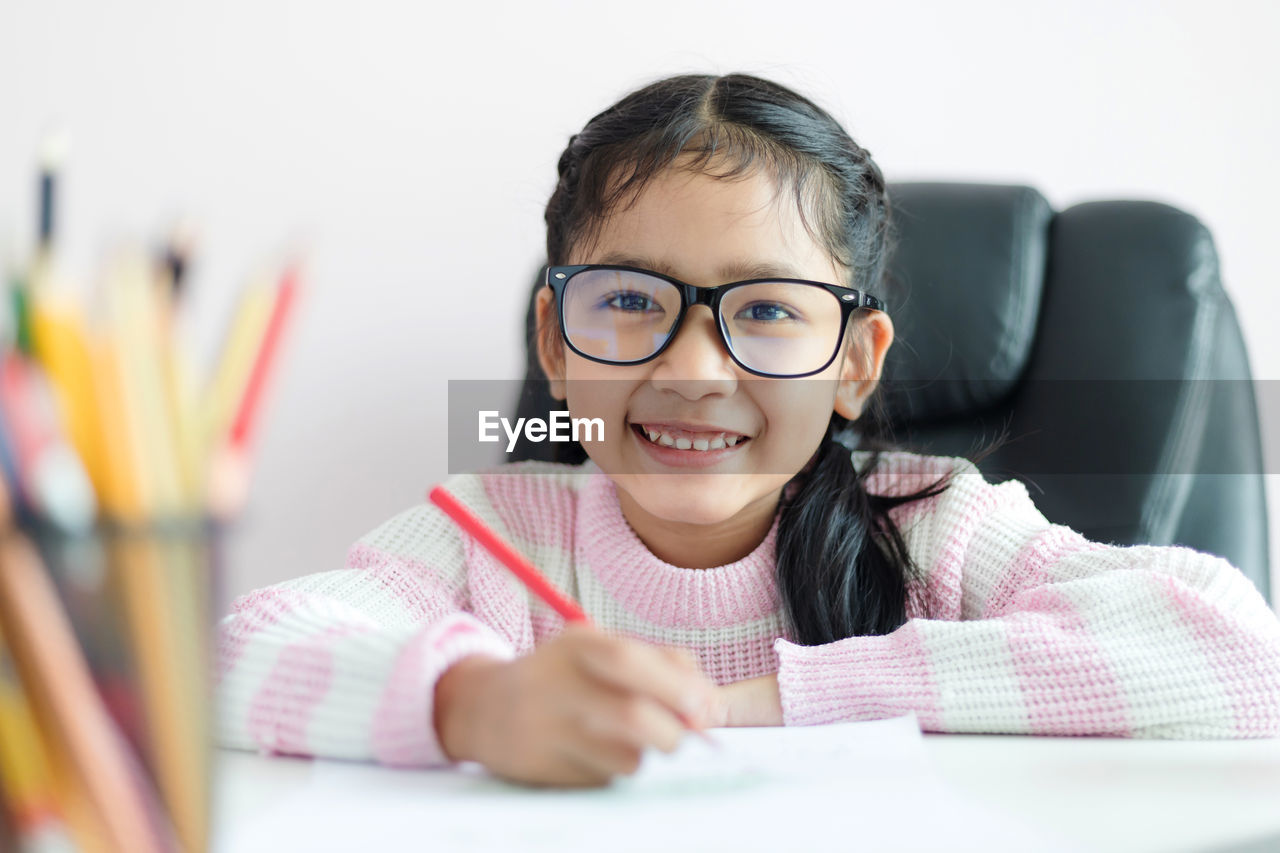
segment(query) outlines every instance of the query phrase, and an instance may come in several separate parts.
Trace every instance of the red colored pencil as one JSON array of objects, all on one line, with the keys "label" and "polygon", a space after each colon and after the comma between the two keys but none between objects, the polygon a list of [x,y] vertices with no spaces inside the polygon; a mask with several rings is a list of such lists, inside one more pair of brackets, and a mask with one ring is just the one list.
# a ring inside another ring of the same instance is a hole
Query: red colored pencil
[{"label": "red colored pencil", "polygon": [[283,274],[271,313],[230,429],[229,442],[233,450],[247,453],[267,379],[279,349],[280,340],[293,308],[298,287],[299,272],[296,265],[291,265]]},{"label": "red colored pencil", "polygon": [[518,579],[569,622],[580,622],[589,623],[587,616],[576,603],[562,594],[518,551],[500,537],[464,505],[441,486],[436,486],[429,492],[429,499],[443,510],[461,527],[507,567]]},{"label": "red colored pencil", "polygon": [[[522,555],[451,494],[441,486],[435,486],[428,494],[428,498],[508,568],[527,587],[568,621],[591,624],[587,616],[576,603],[561,593]],[[679,714],[681,721],[710,744],[718,747],[718,743],[704,731],[694,727],[684,714]]]},{"label": "red colored pencil", "polygon": [[205,486],[205,501],[209,513],[213,518],[226,519],[234,517],[246,503],[251,475],[251,442],[260,411],[267,381],[278,355],[281,339],[296,304],[300,273],[296,263],[287,267],[277,288],[268,318],[251,365],[250,371],[235,407],[232,421],[226,435],[217,437],[209,464],[208,480]]}]

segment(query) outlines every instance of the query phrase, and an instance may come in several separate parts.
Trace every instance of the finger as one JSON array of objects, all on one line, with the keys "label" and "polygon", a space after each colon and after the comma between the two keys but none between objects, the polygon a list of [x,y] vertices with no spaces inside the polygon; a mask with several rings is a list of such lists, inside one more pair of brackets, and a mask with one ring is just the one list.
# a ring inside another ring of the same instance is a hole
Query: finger
[{"label": "finger", "polygon": [[537,778],[503,777],[524,785],[537,788],[555,787],[560,788],[589,788],[598,787],[608,784],[610,777],[602,773],[594,765],[563,749],[557,756],[558,762],[552,769],[541,774]]},{"label": "finger", "polygon": [[668,646],[661,648],[663,652],[678,665],[693,673],[707,678],[710,688],[704,696],[698,710],[685,713],[685,721],[697,729],[715,725],[720,716],[720,687],[704,673],[698,658],[693,652],[679,647]]},{"label": "finger", "polygon": [[706,704],[709,693],[715,688],[705,676],[673,664],[669,657],[658,649],[638,642],[602,637],[600,641],[583,644],[579,660],[583,670],[599,681],[622,691],[651,697],[677,713],[684,714],[695,713]]},{"label": "finger", "polygon": [[668,708],[647,697],[637,694],[627,694],[619,691],[594,706],[583,718],[583,729],[591,736],[613,739],[637,749],[653,747],[667,753],[673,752],[678,746],[686,731],[683,721]]},{"label": "finger", "polygon": [[682,648],[671,646],[663,646],[658,648],[666,657],[674,663],[690,671],[701,674],[702,670],[697,658],[692,652]]},{"label": "finger", "polygon": [[585,733],[565,745],[564,752],[566,759],[582,772],[585,778],[606,782],[615,776],[634,773],[641,764],[643,749],[610,737],[601,737]]}]

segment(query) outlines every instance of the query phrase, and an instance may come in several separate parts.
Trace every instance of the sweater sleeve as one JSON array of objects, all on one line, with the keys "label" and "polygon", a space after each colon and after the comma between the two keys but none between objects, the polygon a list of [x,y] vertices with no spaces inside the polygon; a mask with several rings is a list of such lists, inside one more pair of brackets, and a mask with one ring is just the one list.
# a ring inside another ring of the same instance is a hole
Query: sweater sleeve
[{"label": "sweater sleeve", "polygon": [[[346,568],[293,579],[240,597],[219,625],[218,650],[219,739],[228,747],[381,762],[398,766],[434,766],[448,763],[431,723],[435,681],[452,665],[468,655],[482,654],[501,659],[515,658],[522,626],[503,625],[477,614],[467,576],[467,550],[460,534],[434,505],[424,504],[405,511],[362,538],[349,551]],[[477,500],[480,489],[470,481],[450,485],[462,500]],[[517,609],[507,608],[515,621],[521,618]]]},{"label": "sweater sleeve", "polygon": [[927,731],[1183,738],[1266,737],[1280,735],[1280,622],[1251,582],[1226,560],[1180,546],[1115,546],[1093,542],[1068,527],[1048,523],[1019,481],[990,485],[971,463],[957,458],[960,468],[949,490],[920,504],[899,528],[923,575],[909,590],[908,621],[888,635],[852,637],[818,646],[801,646],[782,639],[775,641],[785,725],[803,725],[879,718],[914,711]]}]

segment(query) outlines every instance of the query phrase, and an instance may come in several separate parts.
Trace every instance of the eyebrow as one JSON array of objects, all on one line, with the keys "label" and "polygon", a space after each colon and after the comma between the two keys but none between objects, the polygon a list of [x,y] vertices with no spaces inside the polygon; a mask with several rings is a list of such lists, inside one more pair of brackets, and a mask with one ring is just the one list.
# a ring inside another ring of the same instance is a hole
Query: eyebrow
[{"label": "eyebrow", "polygon": [[[769,261],[738,261],[724,265],[717,270],[717,277],[726,282],[772,277],[800,279],[804,277],[788,264]],[[631,266],[658,272],[675,278],[679,278],[671,265],[655,259],[634,256],[618,253],[610,253],[595,263],[607,265]]]}]

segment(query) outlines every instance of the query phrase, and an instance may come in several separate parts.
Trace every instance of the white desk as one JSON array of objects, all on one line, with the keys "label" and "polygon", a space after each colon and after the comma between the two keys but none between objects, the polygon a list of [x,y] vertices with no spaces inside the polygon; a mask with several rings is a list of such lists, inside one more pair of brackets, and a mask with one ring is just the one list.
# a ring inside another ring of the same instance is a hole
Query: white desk
[{"label": "white desk", "polygon": [[[1280,851],[1280,739],[1233,741],[1160,741],[1087,738],[1045,738],[963,735],[925,735],[926,748],[942,776],[958,790],[995,809],[1010,812],[1060,838],[1081,843],[1088,849],[1134,853],[1142,851]],[[214,817],[215,827],[235,826],[265,812],[307,784],[311,771],[310,761],[221,750]],[[418,849],[414,839],[406,839],[406,849]]]},{"label": "white desk", "polygon": [[1218,850],[1280,851],[1280,739],[1224,741],[1168,741],[1095,738],[1046,738],[964,735],[925,735],[926,746],[940,771],[954,786],[989,805],[1018,814],[1033,824],[1102,851],[1193,851]]}]

